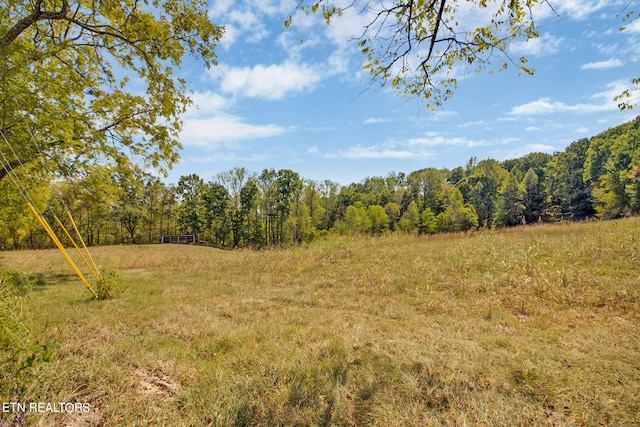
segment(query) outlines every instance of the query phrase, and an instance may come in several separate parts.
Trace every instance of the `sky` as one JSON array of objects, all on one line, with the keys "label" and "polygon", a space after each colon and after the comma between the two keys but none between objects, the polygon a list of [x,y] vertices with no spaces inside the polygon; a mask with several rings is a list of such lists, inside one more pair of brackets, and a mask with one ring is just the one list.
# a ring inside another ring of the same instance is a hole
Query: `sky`
[{"label": "sky", "polygon": [[[418,170],[426,167],[451,168],[465,165],[470,158],[504,160],[535,152],[553,153],[564,150],[571,142],[597,134],[634,118],[639,111],[619,111],[615,96],[630,86],[630,79],[640,76],[640,20],[627,22],[626,31],[620,31],[624,17],[637,4],[628,0],[550,0],[553,10],[544,4],[535,9],[533,15],[541,37],[534,40],[513,42],[508,51],[510,57],[526,56],[536,71],[535,76],[519,75],[516,66],[494,73],[455,72],[459,85],[453,97],[434,110],[427,109],[422,99],[400,97],[396,91],[371,82],[370,74],[362,69],[365,60],[353,38],[361,34],[369,18],[352,7],[327,27],[321,16],[296,13],[297,0],[209,0],[209,16],[215,24],[225,26],[225,35],[216,48],[218,66],[208,69],[194,61],[187,61],[177,75],[186,79],[195,102],[183,118],[181,161],[169,172],[168,182],[175,182],[183,175],[195,173],[206,181],[214,181],[218,174],[239,166],[258,174],[266,168],[291,169],[308,180],[329,180],[345,185],[371,177]],[[460,19],[471,26],[485,15],[464,5]],[[292,26],[285,28],[284,21],[294,13]]]}]

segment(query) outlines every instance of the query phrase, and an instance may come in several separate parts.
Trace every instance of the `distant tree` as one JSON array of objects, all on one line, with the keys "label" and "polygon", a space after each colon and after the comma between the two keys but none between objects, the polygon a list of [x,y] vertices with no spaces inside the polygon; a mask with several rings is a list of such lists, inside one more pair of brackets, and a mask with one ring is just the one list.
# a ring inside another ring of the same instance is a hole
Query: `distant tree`
[{"label": "distant tree", "polygon": [[162,196],[165,186],[159,178],[147,174],[144,178],[144,185],[142,193],[142,206],[144,210],[144,214],[147,231],[146,236],[147,243],[160,241],[161,234],[158,225],[160,215]]},{"label": "distant tree", "polygon": [[176,187],[176,193],[180,204],[178,212],[177,223],[180,230],[185,233],[193,234],[198,238],[205,224],[205,216],[202,201],[204,182],[197,174],[193,174],[186,176],[181,176]]},{"label": "distant tree", "polygon": [[410,173],[407,178],[407,183],[415,195],[414,199],[418,204],[418,209],[423,210],[429,207],[435,212],[439,212],[441,208],[438,197],[445,179],[445,173],[435,168],[428,168]]},{"label": "distant tree", "polygon": [[421,233],[430,234],[436,234],[439,230],[439,223],[438,218],[435,214],[430,208],[426,208],[420,215],[420,223],[419,228]]},{"label": "distant tree", "polygon": [[366,206],[373,205],[378,205],[383,206],[387,203],[393,201],[393,196],[395,192],[395,186],[396,179],[386,179],[377,175],[376,177],[368,177],[360,184],[356,184],[356,191],[358,194],[358,200],[362,201]]},{"label": "distant tree", "polygon": [[[302,181],[297,173],[289,169],[282,169],[277,172],[275,181],[276,189],[276,205],[278,237],[280,243],[283,244],[285,241],[285,224],[289,218],[293,204],[299,198],[302,187]],[[297,229],[295,229],[293,234],[297,234]]]},{"label": "distant tree", "polygon": [[321,185],[315,181],[309,180],[305,182],[302,194],[303,201],[307,207],[309,217],[314,228],[321,228],[325,225],[326,211],[322,198],[322,194]]},{"label": "distant tree", "polygon": [[524,175],[529,169],[533,169],[541,181],[544,181],[546,165],[552,159],[552,155],[546,153],[534,152],[515,159],[505,160],[502,164],[505,169],[510,172],[514,170],[518,170]]},{"label": "distant tree", "polygon": [[353,233],[367,233],[371,228],[371,219],[367,212],[367,207],[361,202],[357,202],[352,205],[347,207],[344,219],[344,226],[347,231]]},{"label": "distant tree", "polygon": [[231,231],[231,223],[229,215],[230,207],[230,197],[228,191],[222,184],[215,182],[211,182],[202,186],[202,200],[204,215],[204,229],[208,231],[215,242],[224,245]]},{"label": "distant tree", "polygon": [[159,235],[172,234],[176,234],[176,226],[178,207],[176,189],[174,185],[168,185],[163,188],[160,196],[159,229]]},{"label": "distant tree", "polygon": [[456,186],[466,178],[467,176],[466,170],[460,166],[459,166],[450,171],[447,172],[446,177],[446,182],[449,184]]},{"label": "distant tree", "polygon": [[388,215],[384,207],[377,205],[372,205],[367,208],[367,214],[369,218],[369,229],[371,233],[376,234],[380,234],[385,233],[389,231],[389,226],[390,220]]},{"label": "distant tree", "polygon": [[478,226],[478,216],[471,204],[465,204],[461,193],[457,188],[451,185],[448,185],[443,188],[444,211],[437,215],[438,225],[438,230],[446,232],[465,231]]},{"label": "distant tree", "polygon": [[322,223],[317,226],[318,229],[329,230],[333,225],[337,217],[339,204],[338,201],[338,195],[340,192],[340,186],[338,183],[328,180],[323,180],[319,189],[323,207],[324,207],[324,213]]},{"label": "distant tree", "polygon": [[251,176],[247,181],[240,191],[240,200],[241,210],[240,212],[243,224],[244,236],[248,243],[252,245],[260,246],[264,245],[264,231],[258,214],[259,196],[260,191],[257,184],[257,180],[255,176]]},{"label": "distant tree", "polygon": [[481,226],[486,227],[493,225],[498,194],[498,190],[500,185],[507,173],[500,163],[492,159],[482,161],[467,168],[467,176],[457,183],[457,187],[463,195],[464,201],[474,206],[478,217],[478,221]]},{"label": "distant tree", "polygon": [[[91,245],[107,243],[121,243],[125,241],[125,232],[121,218],[122,210],[127,208],[127,204],[123,204],[123,191],[132,185],[138,186],[138,182],[132,171],[124,169],[116,171],[110,164],[103,167],[94,168],[92,173],[80,178],[72,179],[53,183],[49,189],[52,193],[46,205],[53,209],[66,226],[72,226],[67,220],[66,210],[71,212],[86,244]],[[57,223],[53,218],[49,217],[50,223]],[[140,209],[140,205],[136,205],[134,209]],[[45,211],[45,216],[49,215]]]},{"label": "distant tree", "polygon": [[243,238],[245,233],[244,228],[244,221],[240,193],[248,177],[248,173],[244,167],[237,167],[217,175],[218,180],[227,190],[230,197],[230,208],[229,217],[233,234],[233,238],[234,246],[239,246],[240,242]]},{"label": "distant tree", "polygon": [[125,177],[121,177],[118,183],[121,190],[120,197],[117,203],[117,209],[119,221],[128,233],[128,238],[129,242],[134,244],[139,243],[137,237],[142,220],[144,216],[143,205],[143,186],[141,181],[137,179],[129,180]]},{"label": "distant tree", "polygon": [[408,206],[406,210],[403,214],[398,224],[399,228],[403,231],[411,233],[417,231],[420,224],[420,213],[418,209],[417,203],[415,201],[411,201]]},{"label": "distant tree", "polygon": [[277,194],[276,181],[276,171],[272,168],[270,169],[264,169],[257,179],[257,183],[262,195],[261,213],[264,225],[265,237],[265,241],[269,244],[277,244],[276,223],[277,214],[276,207]]},{"label": "distant tree", "polygon": [[628,180],[625,190],[629,197],[629,201],[631,212],[634,214],[640,214],[640,158],[636,160],[636,164],[632,167],[627,176]]},{"label": "distant tree", "polygon": [[316,230],[313,224],[308,205],[301,202],[296,202],[296,206],[293,210],[292,216],[292,220],[294,228],[294,243],[299,244],[302,242],[309,242],[314,238]]},{"label": "distant tree", "polygon": [[513,226],[522,223],[523,213],[525,209],[521,187],[515,174],[509,173],[504,180],[499,190],[499,197],[495,217],[496,226]]},{"label": "distant tree", "polygon": [[539,220],[544,210],[544,190],[536,172],[533,168],[529,168],[522,181],[521,186],[523,197],[523,204],[524,208],[523,213],[526,222],[529,223],[535,222]]},{"label": "distant tree", "polygon": [[545,178],[544,183],[552,214],[569,214],[581,217],[592,215],[596,212],[593,207],[592,188],[591,183],[584,180],[585,171],[584,166],[586,160],[589,143],[589,139],[581,139],[570,144],[565,150],[554,155],[545,168]]},{"label": "distant tree", "polygon": [[611,129],[592,138],[588,149],[585,164],[584,180],[591,184],[594,203],[599,216],[607,218],[611,218],[632,213],[632,198],[637,198],[635,192],[637,175],[634,171],[640,163],[640,118],[633,121]]},{"label": "distant tree", "polygon": [[391,231],[395,231],[397,224],[400,219],[400,208],[398,204],[394,202],[388,202],[384,207],[385,212],[388,217],[388,227]]},{"label": "distant tree", "polygon": [[403,212],[406,208],[412,199],[411,197],[411,193],[408,188],[406,174],[402,172],[398,173],[394,172],[390,172],[385,179],[387,183],[387,186],[392,195],[393,204],[394,202],[400,207],[400,211]]},{"label": "distant tree", "polygon": [[591,138],[588,142],[583,165],[584,170],[583,175],[583,181],[591,185],[597,185],[598,181],[607,171],[607,163],[611,155],[611,137],[616,137],[619,135],[608,135],[605,137],[601,136],[602,135]]}]

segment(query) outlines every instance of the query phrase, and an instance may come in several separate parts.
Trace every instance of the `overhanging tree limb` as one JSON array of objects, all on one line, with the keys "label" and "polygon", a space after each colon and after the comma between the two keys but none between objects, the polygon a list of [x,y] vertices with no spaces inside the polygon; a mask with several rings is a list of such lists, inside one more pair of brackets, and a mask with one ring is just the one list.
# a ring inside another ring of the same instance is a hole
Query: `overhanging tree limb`
[{"label": "overhanging tree limb", "polygon": [[[371,14],[371,18],[358,40],[358,45],[367,58],[364,68],[371,73],[373,80],[378,80],[384,85],[389,84],[405,96],[424,98],[429,108],[439,106],[452,95],[456,85],[455,66],[461,64],[476,70],[487,68],[502,70],[509,64],[517,65],[521,72],[533,73],[533,69],[528,66],[525,57],[516,62],[507,53],[508,44],[515,40],[527,40],[538,36],[532,17],[531,8],[537,4],[546,3],[546,0],[395,0],[390,2],[382,0],[365,0],[348,5],[362,5],[361,10]],[[300,9],[309,12],[322,11],[329,21],[343,11],[330,0],[301,1]],[[461,22],[462,8],[475,8],[482,13],[469,14],[465,16],[466,22]],[[492,63],[495,56],[502,57],[500,64]]]},{"label": "overhanging tree limb", "polygon": [[45,20],[57,20],[66,19],[68,8],[68,2],[65,0],[60,11],[47,12],[41,10],[42,4],[42,0],[37,0],[34,6],[34,11],[29,15],[21,19],[11,28],[7,32],[0,40],[0,48],[7,45],[12,42],[26,30],[37,22]]}]

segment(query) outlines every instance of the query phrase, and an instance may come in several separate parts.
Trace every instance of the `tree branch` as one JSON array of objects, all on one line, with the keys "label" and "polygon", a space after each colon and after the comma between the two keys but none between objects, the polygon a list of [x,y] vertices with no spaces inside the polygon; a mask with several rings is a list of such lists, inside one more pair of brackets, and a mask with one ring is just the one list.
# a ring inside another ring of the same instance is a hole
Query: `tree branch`
[{"label": "tree branch", "polygon": [[442,18],[446,2],[446,0],[441,0],[440,7],[438,13],[438,15],[436,19],[435,26],[431,40],[429,50],[425,62],[429,61],[432,55],[435,45],[437,36]]},{"label": "tree branch", "polygon": [[28,28],[37,22],[43,20],[54,20],[67,19],[68,5],[67,0],[63,1],[63,6],[61,11],[55,12],[46,12],[41,10],[42,0],[37,0],[35,4],[35,9],[31,14],[20,20],[0,39],[0,47],[3,47],[11,43]]}]

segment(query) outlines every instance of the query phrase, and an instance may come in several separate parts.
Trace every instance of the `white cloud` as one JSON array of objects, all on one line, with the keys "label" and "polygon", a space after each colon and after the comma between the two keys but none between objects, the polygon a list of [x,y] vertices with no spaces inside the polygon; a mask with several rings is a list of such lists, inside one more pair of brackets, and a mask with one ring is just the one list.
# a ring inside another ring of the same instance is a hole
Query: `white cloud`
[{"label": "white cloud", "polygon": [[284,27],[284,16],[296,7],[292,0],[284,0],[279,2],[267,1],[256,2],[252,1],[214,0],[209,9],[209,15],[216,24],[225,26],[225,32],[220,44],[223,49],[228,50],[240,40],[251,43],[256,43],[262,41],[270,35],[268,19],[275,16],[282,21],[282,27]]},{"label": "white cloud", "polygon": [[459,125],[458,124],[458,128],[463,128],[461,129],[472,127],[486,127],[488,123],[484,120],[478,120],[476,121],[468,121]]},{"label": "white cloud", "polygon": [[247,4],[258,9],[262,13],[272,16],[283,15],[292,13],[298,5],[298,2],[294,0],[262,0],[260,1],[251,1]]},{"label": "white cloud", "polygon": [[210,117],[211,115],[221,111],[233,105],[233,101],[230,100],[217,93],[210,91],[205,91],[203,92],[195,92],[191,97],[193,101],[193,105],[189,108],[184,117],[187,118],[193,118]]},{"label": "white cloud", "polygon": [[299,60],[305,52],[318,47],[322,42],[321,38],[316,35],[311,34],[305,35],[304,39],[300,34],[298,34],[294,31],[290,30],[281,33],[276,38],[276,45],[282,49],[290,60]]},{"label": "white cloud", "polygon": [[539,17],[551,17],[555,15],[554,11],[558,14],[573,20],[580,21],[611,6],[616,6],[628,2],[628,0],[564,0],[560,1],[553,1],[549,3],[553,6],[553,11],[544,1],[535,10],[540,13],[535,16]]},{"label": "white cloud", "polygon": [[390,122],[391,120],[392,119],[380,118],[368,118],[362,122],[366,125],[369,124],[374,124]]},{"label": "white cloud", "polygon": [[531,102],[514,107],[509,114],[518,115],[527,115],[544,114],[548,114],[559,111],[566,110],[567,106],[565,104],[558,102],[552,102],[549,98],[545,97]]},{"label": "white cloud", "polygon": [[422,146],[426,147],[447,146],[460,146],[469,148],[474,147],[479,147],[485,144],[479,141],[475,141],[469,140],[465,138],[446,138],[442,136],[431,137],[427,136],[428,137],[416,138],[412,138],[407,141],[407,145],[412,146]]},{"label": "white cloud", "polygon": [[186,146],[194,146],[203,147],[209,149],[215,149],[223,145],[228,146],[229,143],[233,143],[241,140],[267,138],[280,135],[286,132],[286,128],[274,124],[258,125],[246,123],[242,118],[233,115],[225,114],[221,114],[216,116],[207,118],[188,118],[184,120],[183,129],[180,136],[181,142]]},{"label": "white cloud", "polygon": [[618,44],[618,43],[611,44],[599,43],[595,45],[596,49],[602,54],[605,55],[612,55],[620,52],[620,48]]},{"label": "white cloud", "polygon": [[572,105],[557,101],[552,101],[549,97],[544,97],[534,101],[514,107],[509,114],[519,116],[524,116],[550,114],[566,112],[585,113],[590,113],[617,110],[617,105],[613,101],[613,97],[608,96],[616,89],[608,89],[610,90],[593,95],[592,98],[604,98],[604,102],[597,104],[580,103]]},{"label": "white cloud", "polygon": [[453,117],[458,115],[458,113],[454,111],[445,111],[440,110],[432,112],[431,112],[429,116],[429,119],[433,121],[443,121],[450,117]]},{"label": "white cloud", "polygon": [[622,61],[616,58],[605,61],[592,62],[582,65],[581,69],[606,69],[619,67],[623,65]]},{"label": "white cloud", "polygon": [[[338,17],[334,17],[330,26],[326,26],[322,20],[319,24],[324,26],[324,33],[327,41],[333,46],[333,50],[329,56],[327,70],[333,74],[341,74],[348,73],[354,60],[361,61],[365,58],[359,52],[357,41],[364,33],[365,26],[371,22],[371,17],[364,13],[360,13],[360,9],[356,7],[352,7],[344,10],[343,15]],[[356,73],[360,72],[360,66],[357,71]]]},{"label": "white cloud", "polygon": [[336,153],[329,153],[324,156],[327,158],[362,159],[405,159],[428,158],[433,157],[433,153],[426,150],[411,150],[404,148],[397,148],[392,144],[365,146],[359,144],[346,150],[340,150]]},{"label": "white cloud", "polygon": [[324,158],[363,159],[425,159],[432,158],[436,155],[435,146],[441,150],[450,148],[461,149],[465,149],[491,145],[492,144],[482,140],[476,140],[460,137],[445,137],[432,132],[426,132],[423,136],[409,139],[369,145],[358,144],[347,149],[325,154]]},{"label": "white cloud", "polygon": [[627,31],[631,33],[640,33],[640,18],[637,18],[624,28],[626,28],[625,31]]},{"label": "white cloud", "polygon": [[242,67],[238,68],[220,67],[216,74],[221,74],[221,91],[239,96],[273,100],[281,99],[290,93],[309,91],[313,89],[323,78],[322,74],[314,68],[306,64],[300,64],[290,61],[286,61],[282,64],[262,65],[257,65],[253,67]]},{"label": "white cloud", "polygon": [[226,24],[224,30],[223,36],[219,43],[221,47],[225,50],[229,50],[233,46],[240,36],[240,32],[237,27],[232,24]]},{"label": "white cloud", "polygon": [[230,10],[234,3],[234,0],[214,0],[209,10],[209,16],[214,19],[223,16]]},{"label": "white cloud", "polygon": [[604,102],[608,102],[617,106],[614,100],[616,96],[620,95],[624,90],[629,88],[630,81],[624,79],[620,79],[611,82],[606,85],[604,91],[598,92],[592,95],[591,98],[596,99],[600,99]]},{"label": "white cloud", "polygon": [[428,133],[423,137],[407,139],[406,145],[411,146],[426,146],[430,147],[439,146],[453,146],[471,148],[488,145],[487,142],[479,140],[472,140],[460,137],[448,138]]},{"label": "white cloud", "polygon": [[260,20],[256,14],[248,10],[233,10],[227,15],[227,19],[237,27],[239,31],[246,35],[246,41],[253,43],[261,41],[269,35],[269,32],[264,23]]},{"label": "white cloud", "polygon": [[542,34],[539,38],[531,39],[527,41],[513,42],[509,48],[509,52],[515,54],[533,56],[540,56],[552,54],[558,52],[564,39],[553,36],[550,34]]}]

